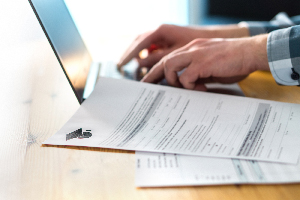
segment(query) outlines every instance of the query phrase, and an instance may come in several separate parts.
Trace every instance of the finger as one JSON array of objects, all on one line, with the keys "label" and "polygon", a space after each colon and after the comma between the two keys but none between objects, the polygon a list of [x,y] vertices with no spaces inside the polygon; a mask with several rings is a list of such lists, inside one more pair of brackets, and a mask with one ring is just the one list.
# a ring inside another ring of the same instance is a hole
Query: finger
[{"label": "finger", "polygon": [[120,60],[117,65],[118,67],[119,68],[126,64],[127,63],[132,59],[135,57],[137,57],[140,51],[146,48],[151,45],[150,38],[152,37],[150,37],[153,32],[154,31],[149,31],[137,37],[126,50],[122,56],[121,56]]},{"label": "finger", "polygon": [[161,61],[156,64],[156,65],[152,67],[150,71],[145,75],[141,81],[143,82],[156,83],[160,82],[164,77],[164,68],[162,60]]},{"label": "finger", "polygon": [[[203,44],[209,40],[206,39],[197,39],[178,49],[174,51],[168,55],[169,59],[165,61],[166,63],[164,64],[165,68],[165,76],[169,85],[176,86],[180,85],[187,89],[195,90],[196,85],[196,81],[200,78],[208,78],[209,74],[202,69],[201,68],[199,72],[198,66],[192,65],[192,61],[195,56],[200,57],[196,51],[198,46]],[[197,86],[199,90],[204,90],[206,86]],[[180,75],[178,79],[178,72],[183,71],[181,70],[185,69]]]},{"label": "finger", "polygon": [[183,52],[178,51],[174,51],[174,52],[170,54],[163,58],[162,62],[164,63],[164,73],[168,84],[172,86],[178,87],[182,87],[182,85],[179,80],[178,77],[178,73],[190,65],[191,61],[191,54],[187,51],[181,51]]},{"label": "finger", "polygon": [[207,91],[207,87],[202,83],[197,83],[197,81],[193,90],[200,91]]},{"label": "finger", "polygon": [[[184,72],[180,75],[179,80],[183,87],[187,89],[194,90],[196,86],[196,82],[204,78],[205,79],[206,79],[210,76],[205,76],[203,72],[201,70],[204,70],[202,69],[201,69],[201,65],[199,62],[197,65],[193,64],[189,64],[191,65],[187,68],[186,68]],[[203,82],[198,82],[198,84],[203,84]]]},{"label": "finger", "polygon": [[[193,70],[187,71],[189,70],[185,70],[186,73],[181,75],[179,78],[180,82],[183,86],[184,88],[193,90],[206,91],[207,89],[204,84],[211,83],[216,83],[216,82],[225,84],[229,84],[238,82],[242,80],[248,76],[246,75],[241,76],[223,77],[215,77],[207,75],[208,76],[210,77],[205,78],[200,78],[198,75],[198,79],[192,76],[197,73],[193,73]],[[187,79],[189,81],[187,81],[183,79]],[[203,74],[202,77],[204,76]]]},{"label": "finger", "polygon": [[[177,87],[182,87],[181,83],[179,82],[177,72],[181,71],[182,70],[189,65],[191,61],[189,52],[187,51],[195,44],[192,42],[182,47],[175,50],[160,60],[160,62],[155,65],[142,80],[142,81],[146,82],[157,83],[160,81],[165,77],[169,85]],[[204,43],[207,40],[203,40]]]}]

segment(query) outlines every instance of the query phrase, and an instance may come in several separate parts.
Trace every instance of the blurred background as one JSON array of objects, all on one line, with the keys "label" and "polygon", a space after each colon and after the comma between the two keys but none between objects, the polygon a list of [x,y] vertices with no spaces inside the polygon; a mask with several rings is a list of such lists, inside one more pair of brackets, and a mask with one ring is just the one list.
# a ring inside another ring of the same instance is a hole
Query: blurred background
[{"label": "blurred background", "polygon": [[[246,20],[263,20],[268,21],[274,17],[278,12],[285,11],[290,16],[292,16],[300,14],[299,6],[300,0],[287,0],[283,1],[275,0],[150,0],[84,0],[65,0],[78,28],[95,60],[112,59],[117,60],[126,48],[138,34],[154,29],[161,24],[166,23],[184,25],[231,24]],[[1,1],[0,4],[2,11],[0,14],[0,22],[5,29],[0,29],[0,35],[6,40],[1,40],[0,45],[4,47],[12,44],[45,37],[37,23],[31,23],[36,19],[29,5],[28,1],[19,0],[13,1]],[[8,27],[11,31],[6,31]]]},{"label": "blurred background", "polygon": [[271,20],[278,12],[285,11],[291,16],[300,14],[299,8],[300,0],[287,0],[283,1],[275,0],[185,0],[124,0],[87,0],[83,1],[79,0],[65,0],[66,3],[85,41],[93,56],[96,60],[111,59],[117,59],[137,35],[146,31],[155,29],[161,24],[165,23],[181,25],[199,25],[222,24],[230,24],[242,21],[262,20],[267,21]]},{"label": "blurred background", "polygon": [[138,34],[157,28],[161,24],[165,23],[183,25],[189,25],[189,5],[187,0],[125,0],[87,0],[83,1],[79,0],[65,0],[71,14],[93,57],[96,61],[111,60],[117,60]]}]

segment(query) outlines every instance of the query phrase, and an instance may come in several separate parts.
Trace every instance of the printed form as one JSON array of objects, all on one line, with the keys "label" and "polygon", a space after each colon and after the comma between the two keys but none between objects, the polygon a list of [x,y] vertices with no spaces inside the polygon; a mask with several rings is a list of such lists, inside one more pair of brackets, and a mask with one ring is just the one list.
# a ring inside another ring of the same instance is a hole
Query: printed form
[{"label": "printed form", "polygon": [[229,159],[211,158],[195,156],[191,156],[171,154],[158,153],[140,152],[136,152],[136,170],[135,183],[137,187],[151,187],[174,186],[205,185],[236,184],[266,184],[291,183],[300,182],[300,164],[295,165],[289,164],[282,164],[258,161],[251,161],[235,159]]},{"label": "printed form", "polygon": [[[181,154],[213,157],[268,161],[288,163],[297,163],[299,155],[300,137],[300,105],[242,97],[193,91],[126,80],[119,80],[101,77],[90,97],[85,101],[71,119],[53,136],[43,144],[88,146],[143,151]],[[90,137],[75,137],[78,129],[88,130]]]}]

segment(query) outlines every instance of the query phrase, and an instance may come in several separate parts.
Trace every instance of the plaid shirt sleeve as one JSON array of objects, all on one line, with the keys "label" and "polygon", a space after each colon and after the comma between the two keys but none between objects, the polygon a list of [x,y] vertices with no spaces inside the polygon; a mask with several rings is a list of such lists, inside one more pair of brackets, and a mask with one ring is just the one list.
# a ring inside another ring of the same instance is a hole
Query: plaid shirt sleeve
[{"label": "plaid shirt sleeve", "polygon": [[277,30],[270,33],[268,37],[267,46],[268,59],[271,72],[277,83],[281,85],[299,85],[300,81],[299,77],[300,71],[300,25],[296,25],[298,26],[293,26],[288,28]]},{"label": "plaid shirt sleeve", "polygon": [[281,85],[300,85],[300,80],[299,76],[300,72],[300,26],[296,25],[300,23],[300,16],[297,16],[290,18],[284,13],[279,13],[269,22],[241,22],[241,24],[248,27],[251,36],[257,35],[259,34],[270,33],[268,37],[267,46],[268,59],[271,72],[276,82]]}]

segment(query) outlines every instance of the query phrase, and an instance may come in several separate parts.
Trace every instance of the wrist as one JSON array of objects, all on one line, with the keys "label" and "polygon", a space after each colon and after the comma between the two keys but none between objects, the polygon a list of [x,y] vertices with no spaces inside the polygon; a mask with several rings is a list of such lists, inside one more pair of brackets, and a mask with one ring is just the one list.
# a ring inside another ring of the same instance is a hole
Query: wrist
[{"label": "wrist", "polygon": [[247,49],[245,52],[245,56],[249,55],[250,58],[248,63],[252,69],[252,71],[261,70],[269,71],[270,70],[269,67],[267,53],[267,42],[268,34],[262,34],[264,35],[260,35],[249,38],[248,44],[249,48],[245,48]]}]

